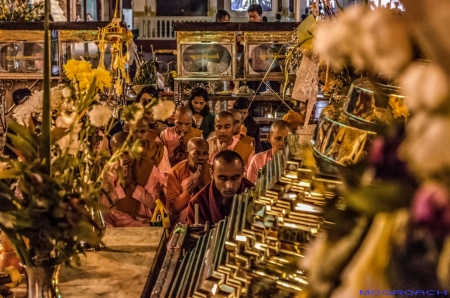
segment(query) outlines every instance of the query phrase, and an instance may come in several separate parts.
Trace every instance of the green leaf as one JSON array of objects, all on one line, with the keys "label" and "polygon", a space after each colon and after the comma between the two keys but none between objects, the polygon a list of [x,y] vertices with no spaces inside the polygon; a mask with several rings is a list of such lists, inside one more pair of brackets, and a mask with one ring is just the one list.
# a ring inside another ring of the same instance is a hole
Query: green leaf
[{"label": "green leaf", "polygon": [[15,132],[16,135],[19,136],[24,139],[32,145],[33,147],[37,148],[39,144],[39,140],[38,136],[30,132],[31,131],[24,126],[23,126],[15,122],[10,122],[12,123],[9,123],[8,127],[11,131]]},{"label": "green leaf", "polygon": [[37,155],[36,147],[33,147],[31,144],[21,137],[13,134],[8,134],[9,139],[11,140],[12,146],[15,152],[17,152],[16,151],[20,153],[19,155],[23,155],[23,156],[26,160],[26,161],[30,162],[36,159]]},{"label": "green leaf", "polygon": [[401,208],[409,207],[415,190],[414,187],[397,182],[390,181],[392,182],[386,182],[369,185],[352,190],[344,194],[344,198],[346,203],[349,207],[366,215],[373,216],[379,212],[392,212]]}]

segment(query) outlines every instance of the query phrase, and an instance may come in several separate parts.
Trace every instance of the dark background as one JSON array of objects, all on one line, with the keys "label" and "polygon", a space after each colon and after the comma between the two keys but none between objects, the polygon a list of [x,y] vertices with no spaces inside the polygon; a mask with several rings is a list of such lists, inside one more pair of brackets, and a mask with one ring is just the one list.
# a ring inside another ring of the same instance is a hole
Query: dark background
[{"label": "dark background", "polygon": [[208,11],[208,0],[156,0],[156,12],[157,16],[206,16]]}]

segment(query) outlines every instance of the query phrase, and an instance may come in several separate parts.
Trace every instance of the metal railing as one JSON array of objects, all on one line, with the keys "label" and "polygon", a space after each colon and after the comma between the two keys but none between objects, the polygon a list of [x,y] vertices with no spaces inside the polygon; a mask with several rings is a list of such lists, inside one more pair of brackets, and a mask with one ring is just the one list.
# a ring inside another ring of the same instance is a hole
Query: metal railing
[{"label": "metal railing", "polygon": [[137,17],[134,19],[135,27],[139,29],[139,39],[144,40],[176,40],[176,34],[173,30],[173,22],[208,22],[212,21],[213,17],[204,16],[200,17],[194,17],[190,16],[186,17],[158,17]]}]

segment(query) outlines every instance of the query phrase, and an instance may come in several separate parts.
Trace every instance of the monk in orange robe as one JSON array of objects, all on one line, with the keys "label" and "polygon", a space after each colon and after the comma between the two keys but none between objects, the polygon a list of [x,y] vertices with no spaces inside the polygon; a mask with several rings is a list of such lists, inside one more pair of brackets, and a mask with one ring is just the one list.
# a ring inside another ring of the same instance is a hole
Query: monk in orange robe
[{"label": "monk in orange robe", "polygon": [[235,119],[232,113],[226,111],[222,111],[216,115],[215,120],[215,129],[216,137],[209,140],[208,139],[210,155],[209,161],[211,165],[216,154],[220,152],[226,150],[236,151],[240,155],[244,162],[244,168],[247,169],[250,161],[254,154],[254,150],[252,146],[245,143],[241,141],[233,135]]},{"label": "monk in orange robe", "polygon": [[170,127],[162,131],[160,135],[162,141],[168,151],[169,160],[172,167],[181,161],[186,159],[185,150],[185,144],[189,140],[186,140],[185,135],[190,135],[191,131],[200,132],[200,134],[193,134],[194,137],[202,135],[200,130],[197,130],[191,127],[192,123],[192,111],[187,107],[179,107],[176,111],[174,117],[174,127]]},{"label": "monk in orange robe", "polygon": [[168,177],[168,181],[166,189],[166,206],[169,213],[172,225],[174,225],[179,222],[184,223],[186,222],[186,208],[191,198],[207,184],[211,181],[210,167],[208,163],[209,153],[209,147],[207,142],[201,137],[197,137],[190,139],[187,145],[187,160],[182,161],[173,167]]},{"label": "monk in orange robe", "polygon": [[[254,138],[251,137],[246,135],[247,130],[245,126],[243,125],[244,119],[243,115],[242,114],[239,110],[235,109],[231,109],[227,111],[231,113],[232,113],[235,119],[235,121],[233,131],[233,135],[236,139],[237,138],[245,143],[251,145],[254,149]],[[207,140],[209,140],[215,137],[216,136],[216,132],[214,131],[208,136]]]},{"label": "monk in orange robe", "polygon": [[226,150],[218,153],[215,157],[211,169],[212,181],[208,184],[190,200],[187,210],[187,224],[195,224],[195,206],[197,203],[199,212],[198,217],[198,223],[203,224],[208,221],[212,224],[216,224],[225,217],[230,215],[233,197],[237,194],[243,193],[245,189],[254,185],[244,177],[244,163],[241,157],[237,152]]},{"label": "monk in orange robe", "polygon": [[283,120],[277,120],[271,125],[268,137],[268,140],[272,147],[272,148],[266,151],[254,155],[249,165],[247,173],[247,177],[251,182],[255,183],[258,176],[258,172],[272,157],[275,154],[280,150],[284,150],[285,143],[284,141],[285,137],[291,133],[291,127],[289,123]]},{"label": "monk in orange robe", "polygon": [[[163,155],[163,145],[158,142],[142,139],[143,151],[139,157],[134,158],[125,152],[122,154],[120,162],[115,164],[107,171],[107,175],[104,180],[103,188],[109,196],[109,201],[105,196],[102,200],[102,203],[110,207],[110,211],[103,213],[106,227],[142,227],[149,226],[156,200],[160,198],[163,185],[162,174],[158,167]],[[112,137],[111,141],[111,145],[113,152],[117,151],[129,138],[127,132],[119,132]],[[123,179],[118,179],[121,172],[123,175]]]}]

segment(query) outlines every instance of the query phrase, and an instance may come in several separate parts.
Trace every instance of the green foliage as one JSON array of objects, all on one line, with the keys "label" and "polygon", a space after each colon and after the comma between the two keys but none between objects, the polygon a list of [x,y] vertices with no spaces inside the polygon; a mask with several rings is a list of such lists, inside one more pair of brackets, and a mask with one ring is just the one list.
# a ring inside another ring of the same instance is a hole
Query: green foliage
[{"label": "green foliage", "polygon": [[149,85],[156,84],[157,82],[157,72],[155,64],[156,63],[152,60],[143,63],[139,68],[133,80],[133,84],[136,85]]}]

